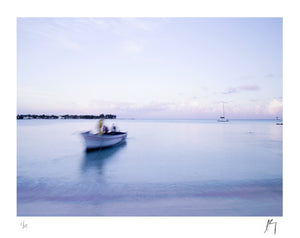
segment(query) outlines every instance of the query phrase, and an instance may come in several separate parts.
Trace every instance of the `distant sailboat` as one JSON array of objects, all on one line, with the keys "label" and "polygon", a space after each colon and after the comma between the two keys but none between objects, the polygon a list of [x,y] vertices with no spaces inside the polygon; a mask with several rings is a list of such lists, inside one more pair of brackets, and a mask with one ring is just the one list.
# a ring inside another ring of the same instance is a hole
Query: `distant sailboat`
[{"label": "distant sailboat", "polygon": [[275,125],[283,125],[282,119],[280,119],[277,115],[276,120],[276,121],[280,121],[275,123],[277,124]]},{"label": "distant sailboat", "polygon": [[223,116],[221,116],[218,120],[218,122],[228,122],[229,120],[225,118],[224,105],[224,101],[223,103]]}]

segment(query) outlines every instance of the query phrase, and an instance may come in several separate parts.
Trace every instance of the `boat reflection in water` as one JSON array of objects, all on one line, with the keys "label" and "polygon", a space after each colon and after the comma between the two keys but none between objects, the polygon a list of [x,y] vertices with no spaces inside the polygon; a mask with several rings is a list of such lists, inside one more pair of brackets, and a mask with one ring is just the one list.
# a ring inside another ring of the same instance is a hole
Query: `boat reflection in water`
[{"label": "boat reflection in water", "polygon": [[112,159],[120,152],[126,147],[126,141],[123,142],[113,147],[102,148],[98,150],[94,150],[89,152],[86,152],[84,158],[83,157],[82,172],[86,172],[90,169],[96,169],[100,175],[102,172],[104,165]]}]

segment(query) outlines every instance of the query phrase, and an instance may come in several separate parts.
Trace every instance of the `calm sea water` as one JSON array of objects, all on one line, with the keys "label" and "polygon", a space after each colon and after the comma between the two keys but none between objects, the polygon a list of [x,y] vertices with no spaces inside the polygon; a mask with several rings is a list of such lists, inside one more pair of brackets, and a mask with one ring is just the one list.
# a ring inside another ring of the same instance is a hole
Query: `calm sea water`
[{"label": "calm sea water", "polygon": [[80,131],[96,130],[97,120],[18,120],[17,125],[17,216],[24,216],[282,216],[282,126],[276,125],[274,120],[233,120],[228,123],[219,123],[213,120],[105,120],[106,125],[114,123],[123,131],[128,131],[127,142],[117,146],[92,152],[86,153]]}]

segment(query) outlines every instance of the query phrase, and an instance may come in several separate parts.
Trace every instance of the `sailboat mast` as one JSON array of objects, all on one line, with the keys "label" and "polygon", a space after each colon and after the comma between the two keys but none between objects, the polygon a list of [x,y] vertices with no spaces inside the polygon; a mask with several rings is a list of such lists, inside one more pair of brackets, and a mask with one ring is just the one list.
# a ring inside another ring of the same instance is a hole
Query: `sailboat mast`
[{"label": "sailboat mast", "polygon": [[224,105],[224,101],[223,104],[223,117],[225,118]]}]

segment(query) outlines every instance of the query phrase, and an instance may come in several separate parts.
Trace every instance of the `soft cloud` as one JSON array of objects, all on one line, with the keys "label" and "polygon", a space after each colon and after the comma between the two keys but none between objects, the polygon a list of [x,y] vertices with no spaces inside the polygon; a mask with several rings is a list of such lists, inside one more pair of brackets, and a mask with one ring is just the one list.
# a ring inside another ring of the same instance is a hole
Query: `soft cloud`
[{"label": "soft cloud", "polygon": [[131,27],[142,30],[149,31],[147,30],[152,30],[154,26],[153,22],[147,20],[142,18],[120,18],[125,22]]},{"label": "soft cloud", "polygon": [[82,49],[82,46],[77,42],[66,37],[61,36],[57,38],[56,37],[57,42],[65,48],[71,50],[76,50],[74,51]]},{"label": "soft cloud", "polygon": [[267,74],[263,77],[268,78],[274,78],[275,77],[274,74],[270,73],[271,74]]},{"label": "soft cloud", "polygon": [[[69,50],[78,50],[82,48],[78,41],[74,40],[76,38],[71,34],[81,34],[84,28],[76,21],[65,18],[52,18],[48,19],[40,18],[18,18],[18,26],[22,32],[29,35],[33,38],[40,38],[44,39],[40,42],[45,42],[47,41],[59,47],[62,47]],[[67,31],[70,34],[66,34]]]},{"label": "soft cloud", "polygon": [[255,85],[243,85],[241,86],[240,86],[236,88],[233,87],[228,89],[227,90],[222,92],[224,94],[229,94],[236,93],[240,91],[256,91],[260,90],[259,86]]},{"label": "soft cloud", "polygon": [[229,88],[229,89],[223,92],[223,94],[229,94],[236,93],[238,91],[237,88]]},{"label": "soft cloud", "polygon": [[283,107],[282,101],[277,99],[274,99],[270,102],[269,103],[267,107],[268,112],[273,115],[281,115],[282,113],[282,105]]},{"label": "soft cloud", "polygon": [[91,100],[89,104],[89,108],[93,108],[95,111],[96,109],[103,110],[108,112],[115,112],[113,113],[119,112],[128,114],[133,115],[142,113],[157,112],[167,110],[173,107],[174,105],[173,103],[163,102],[162,103],[158,102],[150,102],[142,104],[138,103],[126,102],[115,101],[99,100]]},{"label": "soft cloud", "polygon": [[141,42],[133,41],[125,41],[121,46],[123,52],[127,53],[128,54],[137,54],[143,51],[144,46],[143,45]]},{"label": "soft cloud", "polygon": [[245,101],[241,103],[235,103],[230,104],[227,108],[227,110],[231,116],[238,118],[274,118],[277,116],[282,116],[282,102],[279,98],[275,98],[267,101],[253,100]]},{"label": "soft cloud", "polygon": [[[201,115],[207,114],[211,114],[222,111],[221,109],[212,105],[208,105],[203,102],[199,102],[198,100],[185,100],[177,103],[173,102],[158,102],[154,101],[146,103],[140,103],[109,101],[96,100],[92,100],[88,106],[88,108],[93,108],[92,112],[93,111],[98,111],[102,113],[114,113],[121,117],[149,118],[166,118],[172,116],[179,118],[184,117],[188,118],[193,117],[197,118]],[[78,110],[81,107],[77,107]]]},{"label": "soft cloud", "polygon": [[256,85],[244,85],[239,87],[240,90],[249,91],[258,91],[260,88]]}]

